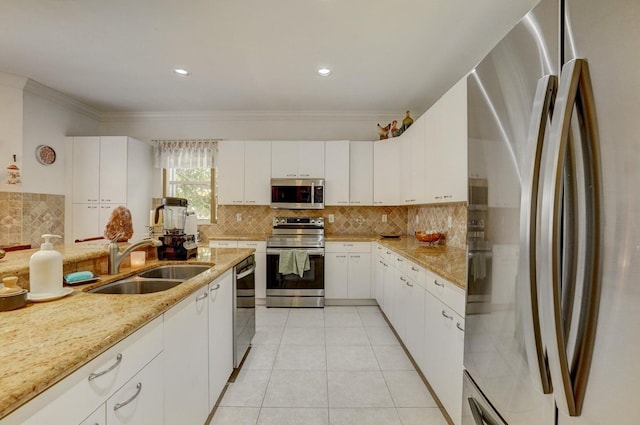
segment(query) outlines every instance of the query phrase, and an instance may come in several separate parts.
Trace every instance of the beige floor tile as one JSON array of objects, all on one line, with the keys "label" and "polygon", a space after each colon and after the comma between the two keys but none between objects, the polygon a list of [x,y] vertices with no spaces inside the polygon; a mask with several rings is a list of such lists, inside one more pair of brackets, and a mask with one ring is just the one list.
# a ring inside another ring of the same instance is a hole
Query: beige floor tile
[{"label": "beige floor tile", "polygon": [[365,327],[365,330],[369,338],[372,345],[399,345],[398,341],[391,329],[387,327]]},{"label": "beige floor tile", "polygon": [[259,344],[270,344],[268,345],[280,344],[282,336],[284,331],[284,327],[278,326],[260,326],[257,322],[255,334],[252,340],[252,345]]},{"label": "beige floor tile", "polygon": [[331,408],[329,411],[330,425],[402,425],[395,408]]},{"label": "beige floor tile", "polygon": [[324,317],[325,323],[325,328],[346,327],[361,327],[362,325],[359,314],[358,315],[357,311],[351,312],[327,312]]},{"label": "beige floor tile", "polygon": [[394,403],[396,407],[438,407],[430,394],[417,372],[413,371],[383,371],[384,378],[392,395]]},{"label": "beige floor tile", "polygon": [[380,312],[359,312],[360,318],[363,326],[370,327],[387,327],[389,326],[383,316]]},{"label": "beige floor tile", "polygon": [[253,407],[218,407],[211,422],[211,425],[255,425],[261,408]]},{"label": "beige floor tile", "polygon": [[266,407],[261,409],[257,425],[329,425],[328,409],[324,408],[268,408]]},{"label": "beige floor tile", "polygon": [[326,345],[370,345],[370,342],[365,330],[363,327],[336,327],[334,328],[325,328]]},{"label": "beige floor tile", "polygon": [[403,425],[447,425],[447,423],[439,408],[397,408],[397,411]]},{"label": "beige floor tile", "polygon": [[339,346],[327,345],[326,349],[327,355],[327,370],[332,371],[380,371],[379,366],[371,346]]},{"label": "beige floor tile", "polygon": [[325,371],[299,371],[273,370],[264,399],[263,407],[328,407],[327,388],[327,376]]},{"label": "beige floor tile", "polygon": [[332,408],[351,407],[394,407],[392,399],[381,372],[377,371],[328,371],[329,406]]},{"label": "beige floor tile", "polygon": [[275,362],[274,369],[281,370],[327,370],[327,363],[325,347],[321,345],[281,345]]},{"label": "beige floor tile", "polygon": [[415,370],[409,358],[406,354],[401,345],[374,345],[373,350],[381,370],[385,371],[400,370],[404,370],[411,371]]},{"label": "beige floor tile", "polygon": [[281,345],[325,345],[325,328],[314,328],[286,327],[283,335]]},{"label": "beige floor tile", "polygon": [[256,370],[254,369],[270,370],[273,368],[277,353],[280,346],[281,345],[253,344],[242,366],[242,370]]},{"label": "beige floor tile", "polygon": [[267,370],[243,370],[238,375],[235,382],[228,384],[227,389],[220,403],[220,406],[251,407],[261,407],[266,389],[269,382],[271,371]]}]

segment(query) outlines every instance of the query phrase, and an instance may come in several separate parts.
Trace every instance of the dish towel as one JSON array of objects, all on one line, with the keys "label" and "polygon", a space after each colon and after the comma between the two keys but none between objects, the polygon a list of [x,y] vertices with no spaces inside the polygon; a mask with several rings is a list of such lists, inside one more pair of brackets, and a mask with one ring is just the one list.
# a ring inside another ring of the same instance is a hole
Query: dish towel
[{"label": "dish towel", "polygon": [[471,259],[471,270],[474,281],[480,280],[486,278],[486,268],[487,256],[483,253],[474,253]]},{"label": "dish towel", "polygon": [[301,277],[302,277],[305,271],[310,270],[310,266],[308,254],[307,250],[280,250],[279,267],[279,273],[285,275],[294,273]]}]

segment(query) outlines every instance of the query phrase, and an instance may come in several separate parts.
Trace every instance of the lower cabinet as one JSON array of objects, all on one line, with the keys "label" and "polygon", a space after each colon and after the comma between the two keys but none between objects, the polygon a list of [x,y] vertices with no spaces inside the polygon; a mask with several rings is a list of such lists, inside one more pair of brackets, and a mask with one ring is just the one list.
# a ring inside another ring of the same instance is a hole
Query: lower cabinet
[{"label": "lower cabinet", "polygon": [[165,423],[170,424],[203,424],[208,416],[209,412],[208,389],[208,295],[208,287],[203,287],[173,307],[164,314],[164,368],[165,374],[164,403]]},{"label": "lower cabinet", "polygon": [[106,425],[106,416],[105,407],[103,404],[79,425]]},{"label": "lower cabinet", "polygon": [[106,401],[106,424],[111,425],[155,425],[164,423],[164,413],[162,408],[163,398],[163,354],[161,353],[148,364],[112,396]]},{"label": "lower cabinet", "polygon": [[367,242],[326,242],[325,247],[325,298],[332,299],[372,299],[371,280],[371,244]]},{"label": "lower cabinet", "polygon": [[233,315],[233,276],[231,270],[209,284],[208,347],[209,393],[208,410],[212,410],[227,381],[233,370],[233,340],[234,336]]}]

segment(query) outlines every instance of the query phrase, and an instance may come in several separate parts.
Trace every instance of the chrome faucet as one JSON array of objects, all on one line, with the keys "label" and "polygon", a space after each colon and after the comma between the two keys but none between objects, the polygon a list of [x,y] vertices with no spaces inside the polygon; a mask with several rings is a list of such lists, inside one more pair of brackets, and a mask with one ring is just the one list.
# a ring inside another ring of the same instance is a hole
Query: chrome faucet
[{"label": "chrome faucet", "polygon": [[121,263],[127,254],[136,249],[145,246],[151,245],[157,247],[162,245],[161,241],[157,239],[143,239],[127,247],[124,251],[120,252],[119,247],[117,242],[118,238],[122,236],[121,234],[117,234],[108,245],[108,253],[109,251],[108,262],[109,274],[112,275],[118,274]]}]

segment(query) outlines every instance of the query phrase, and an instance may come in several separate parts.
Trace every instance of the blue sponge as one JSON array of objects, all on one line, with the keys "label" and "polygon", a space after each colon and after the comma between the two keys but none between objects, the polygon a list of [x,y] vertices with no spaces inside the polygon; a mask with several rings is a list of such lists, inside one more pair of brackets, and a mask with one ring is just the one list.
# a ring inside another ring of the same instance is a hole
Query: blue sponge
[{"label": "blue sponge", "polygon": [[94,277],[93,273],[89,271],[78,271],[80,272],[75,272],[67,274],[63,277],[66,282],[75,282],[90,279]]}]

